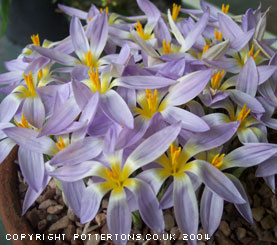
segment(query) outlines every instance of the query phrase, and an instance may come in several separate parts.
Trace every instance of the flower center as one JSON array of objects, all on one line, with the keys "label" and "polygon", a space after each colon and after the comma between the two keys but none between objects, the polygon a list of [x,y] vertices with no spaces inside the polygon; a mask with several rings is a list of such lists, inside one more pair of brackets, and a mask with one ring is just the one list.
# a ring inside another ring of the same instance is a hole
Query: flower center
[{"label": "flower center", "polygon": [[154,34],[152,34],[148,32],[146,31],[148,30],[144,31],[144,30],[141,23],[138,20],[137,23],[135,25],[136,30],[139,36],[144,40],[148,40],[154,37]]},{"label": "flower center", "polygon": [[171,52],[171,49],[170,42],[168,39],[167,44],[165,39],[164,38],[163,43],[163,52],[167,54]]},{"label": "flower center", "polygon": [[174,146],[173,142],[172,144],[171,142],[170,149],[170,158],[171,162],[172,172],[174,174],[177,172],[178,162],[181,151],[181,147]]},{"label": "flower center", "polygon": [[93,86],[91,87],[95,88],[92,90],[94,90],[93,92],[99,91],[100,95],[101,93],[101,86],[99,76],[98,70],[96,68],[94,72],[94,70],[92,67],[88,72],[90,78],[90,82],[91,81]]},{"label": "flower center", "polygon": [[203,49],[202,54],[202,55],[211,47],[207,44],[206,43]]},{"label": "flower center", "polygon": [[[106,14],[108,17],[109,13],[109,9],[108,6],[105,7]],[[104,12],[103,8],[100,8],[100,12],[103,13]]]},{"label": "flower center", "polygon": [[223,163],[222,159],[224,158],[225,154],[219,154],[215,155],[211,163],[214,167],[219,168],[220,168]]},{"label": "flower center", "polygon": [[255,54],[254,53],[254,45],[252,44],[250,51],[248,53],[247,57],[250,58],[248,57],[252,56],[254,60],[255,60],[259,53],[260,53],[260,49],[257,50]]},{"label": "flower center", "polygon": [[14,118],[14,121],[17,126],[17,127],[30,128],[31,130],[31,128],[23,113],[22,114],[21,123],[17,122]]},{"label": "flower center", "polygon": [[214,90],[218,89],[219,86],[223,76],[225,74],[225,70],[220,71],[222,72],[216,72],[218,73],[214,74],[211,80],[211,85]]},{"label": "flower center", "polygon": [[180,11],[181,7],[181,5],[176,5],[178,4],[173,3],[172,14],[172,18],[175,22],[176,21]]},{"label": "flower center", "polygon": [[242,109],[239,113],[237,117],[236,121],[240,121],[238,120],[242,121],[240,122],[244,121],[251,111],[251,109],[248,109],[247,111],[247,106],[245,103]]},{"label": "flower center", "polygon": [[28,89],[30,93],[30,96],[35,96],[37,95],[33,81],[32,72],[30,71],[28,75],[23,74],[24,79],[26,83]]}]

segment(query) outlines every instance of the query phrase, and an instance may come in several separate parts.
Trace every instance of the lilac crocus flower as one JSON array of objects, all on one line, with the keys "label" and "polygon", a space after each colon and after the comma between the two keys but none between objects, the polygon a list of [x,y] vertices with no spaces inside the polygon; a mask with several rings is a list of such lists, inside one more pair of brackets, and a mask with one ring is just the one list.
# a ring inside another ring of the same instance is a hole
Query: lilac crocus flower
[{"label": "lilac crocus flower", "polygon": [[[182,149],[176,146],[172,143],[167,155],[163,155],[154,161],[156,167],[145,170],[136,177],[145,181],[151,185],[155,193],[157,193],[165,180],[169,177],[173,175],[173,183],[169,186],[160,203],[162,209],[168,208],[174,206],[175,217],[179,228],[182,233],[191,234],[197,234],[199,221],[196,195],[194,191],[202,181],[214,192],[226,200],[232,201],[240,204],[246,202],[243,198],[232,182],[218,170],[214,168],[209,164],[204,161],[200,162],[196,160],[188,161],[195,155],[208,149],[211,149],[223,144],[231,138],[237,129],[239,123],[233,122],[234,123],[225,124],[213,127],[209,131],[196,134],[189,139]],[[196,244],[196,241],[190,241],[190,244]],[[198,179],[193,178],[197,176]]]},{"label": "lilac crocus flower", "polygon": [[[237,167],[241,167],[245,168],[257,165],[261,166],[262,162],[268,162],[273,158],[276,153],[277,149],[274,144],[260,143],[251,143],[238,148],[231,152],[226,155],[221,153],[222,147],[217,148],[204,153],[205,154],[199,154],[196,158],[202,161],[206,161],[210,163],[216,168],[222,171],[231,168]],[[223,207],[224,199],[217,194],[209,188],[205,187],[202,197],[201,201],[200,210],[200,217],[202,225],[205,231],[211,236],[212,236],[218,227],[220,223],[223,211]],[[248,198],[242,184],[240,182],[234,175],[228,173],[224,173],[234,184],[239,192],[246,202],[243,204],[233,203],[238,211],[249,223],[253,223],[252,213],[248,199]]]},{"label": "lilac crocus flower", "polygon": [[[82,223],[86,223],[94,218],[99,208],[101,200],[107,192],[112,190],[107,211],[107,222],[109,231],[113,236],[113,240],[115,244],[126,244],[127,241],[121,240],[116,240],[115,233],[120,238],[122,234],[129,235],[131,228],[131,213],[129,205],[127,201],[127,192],[131,192],[134,196],[143,220],[151,229],[162,233],[164,229],[164,223],[162,213],[157,200],[155,194],[149,185],[142,180],[130,176],[133,172],[157,158],[167,149],[170,144],[178,135],[180,131],[180,123],[167,127],[156,133],[144,141],[129,155],[123,160],[122,151],[106,153],[105,161],[105,165],[99,162],[93,161],[93,166],[90,171],[90,175],[100,177],[102,181],[93,183],[84,190],[82,190],[82,201],[80,202],[69,197],[73,195],[65,194],[74,210],[81,207],[80,218]],[[81,183],[76,181],[75,185],[66,185],[66,189],[70,191],[75,188],[82,189]],[[66,172],[69,180],[73,172]],[[74,197],[78,198],[75,194]]]}]

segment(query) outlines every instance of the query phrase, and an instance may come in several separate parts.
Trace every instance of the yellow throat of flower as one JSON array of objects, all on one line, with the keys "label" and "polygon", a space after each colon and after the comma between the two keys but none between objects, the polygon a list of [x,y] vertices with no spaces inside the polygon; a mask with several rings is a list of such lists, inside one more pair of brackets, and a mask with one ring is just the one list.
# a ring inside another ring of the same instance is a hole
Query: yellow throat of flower
[{"label": "yellow throat of flower", "polygon": [[221,11],[226,14],[228,13],[230,5],[228,3],[225,7],[225,4],[222,4],[222,6]]},{"label": "yellow throat of flower", "polygon": [[244,121],[251,111],[251,109],[248,109],[247,111],[247,106],[245,103],[243,107],[241,110],[238,115],[236,120],[238,121],[241,120],[241,122]]},{"label": "yellow throat of flower", "polygon": [[98,69],[95,69],[95,71],[92,67],[88,72],[90,79],[90,80],[92,83],[92,88],[95,88],[92,90],[94,90],[93,92],[99,91],[100,95],[102,91],[101,90],[101,85],[99,77]]},{"label": "yellow throat of flower", "polygon": [[214,167],[219,168],[221,167],[223,163],[222,159],[224,158],[225,154],[219,154],[215,155],[211,163]]},{"label": "yellow throat of flower", "polygon": [[207,44],[206,43],[203,49],[202,54],[202,55],[211,47]]},{"label": "yellow throat of flower", "polygon": [[30,37],[32,41],[35,46],[40,46],[40,43],[39,34],[33,35],[35,34],[31,35],[31,37]]},{"label": "yellow throat of flower", "polygon": [[254,45],[252,44],[250,51],[248,53],[247,57],[248,59],[251,55],[252,56],[254,60],[255,60],[259,53],[260,53],[260,49],[257,50],[255,54],[254,53]]},{"label": "yellow throat of flower", "polygon": [[24,79],[25,81],[30,94],[30,96],[35,96],[37,95],[34,84],[33,79],[32,72],[30,71],[28,75],[23,74]]},{"label": "yellow throat of flower", "polygon": [[[109,14],[109,9],[107,5],[105,8],[106,12],[107,17]],[[103,8],[100,8],[100,12],[103,13],[104,12]]]},{"label": "yellow throat of flower", "polygon": [[220,71],[222,72],[216,72],[218,73],[214,74],[211,80],[211,85],[214,90],[218,89],[223,76],[224,76],[225,72],[225,70]]},{"label": "yellow throat of flower", "polygon": [[179,157],[181,152],[181,147],[174,146],[173,142],[172,144],[171,142],[170,149],[170,155],[172,170],[173,173],[176,173],[177,170]]},{"label": "yellow throat of flower", "polygon": [[175,22],[177,20],[181,7],[181,5],[176,5],[178,4],[173,3],[172,14],[172,18]]},{"label": "yellow throat of flower", "polygon": [[141,23],[139,22],[141,21],[137,21],[137,23],[135,25],[136,30],[139,36],[144,40],[148,40],[154,37],[154,34],[152,34],[148,32],[146,31],[148,30],[144,31],[144,30]]}]

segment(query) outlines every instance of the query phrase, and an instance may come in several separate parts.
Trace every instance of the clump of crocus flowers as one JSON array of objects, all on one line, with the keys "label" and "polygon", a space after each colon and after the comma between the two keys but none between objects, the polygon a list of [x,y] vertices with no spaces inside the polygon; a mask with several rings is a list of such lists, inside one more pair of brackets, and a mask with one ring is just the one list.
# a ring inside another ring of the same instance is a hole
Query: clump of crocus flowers
[{"label": "clump of crocus flowers", "polygon": [[[32,43],[25,48],[17,59],[5,62],[8,72],[0,75],[1,92],[8,94],[0,105],[0,163],[4,160],[14,146],[19,144],[18,157],[20,169],[29,186],[23,203],[22,214],[32,205],[52,178],[59,183],[67,204],[84,224],[93,220],[98,211],[103,197],[108,196],[107,221],[109,232],[114,235],[129,234],[132,226],[132,212],[138,210],[141,218],[148,227],[162,234],[165,228],[162,210],[173,207],[176,220],[181,233],[197,234],[200,220],[206,234],[213,235],[219,225],[222,215],[224,201],[233,203],[240,214],[249,222],[254,222],[246,192],[233,170],[257,165],[256,176],[263,177],[274,193],[276,188],[275,177],[277,170],[277,145],[268,141],[270,131],[277,129],[276,109],[277,55],[271,46],[277,39],[264,39],[267,12],[262,13],[261,8],[247,10],[245,14],[235,18],[228,15],[229,5],[223,5],[221,10],[201,1],[201,10],[189,10],[175,4],[163,15],[156,6],[148,0],[136,0],[144,15],[128,17],[109,12],[107,8],[98,10],[93,4],[87,13],[61,4],[59,8],[71,17],[69,37],[59,42],[41,41],[38,34],[31,36]],[[115,239],[114,244],[126,244],[127,240]],[[195,194],[202,185],[200,195],[199,201]],[[196,240],[190,240],[189,244],[196,244]],[[200,200],[200,212],[198,206]]]}]

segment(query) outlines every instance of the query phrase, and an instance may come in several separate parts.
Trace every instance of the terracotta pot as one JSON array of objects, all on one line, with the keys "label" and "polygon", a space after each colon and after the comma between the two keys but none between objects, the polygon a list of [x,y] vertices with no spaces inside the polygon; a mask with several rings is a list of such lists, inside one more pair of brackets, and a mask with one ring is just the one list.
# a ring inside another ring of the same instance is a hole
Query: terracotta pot
[{"label": "terracotta pot", "polygon": [[17,152],[18,148],[16,146],[10,153],[0,166],[0,211],[4,225],[8,234],[10,234],[12,239],[13,234],[25,234],[27,239],[19,240],[13,240],[13,244],[18,245],[36,245],[43,244],[39,241],[33,240],[28,240],[29,236],[26,234],[34,234],[34,233],[28,221],[25,217],[21,216],[21,207],[18,190],[18,180],[17,176],[18,166],[13,162],[17,157]]}]

